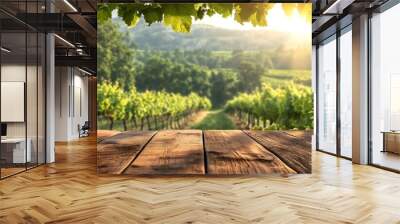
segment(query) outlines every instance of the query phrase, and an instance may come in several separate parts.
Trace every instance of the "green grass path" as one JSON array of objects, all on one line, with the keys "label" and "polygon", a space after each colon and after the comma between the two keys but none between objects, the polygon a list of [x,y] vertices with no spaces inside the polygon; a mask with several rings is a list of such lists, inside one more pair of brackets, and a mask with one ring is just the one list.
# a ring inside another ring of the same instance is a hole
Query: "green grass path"
[{"label": "green grass path", "polygon": [[228,115],[222,110],[216,110],[214,111],[210,111],[206,117],[204,119],[190,127],[191,129],[212,130],[226,130],[237,129],[236,125],[234,123]]}]

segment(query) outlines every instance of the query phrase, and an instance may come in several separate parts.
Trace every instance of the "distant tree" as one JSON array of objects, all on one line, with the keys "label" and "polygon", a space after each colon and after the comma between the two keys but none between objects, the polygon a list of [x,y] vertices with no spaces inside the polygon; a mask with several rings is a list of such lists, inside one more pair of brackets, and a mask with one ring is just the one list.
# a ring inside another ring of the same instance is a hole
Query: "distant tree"
[{"label": "distant tree", "polygon": [[120,28],[117,24],[110,21],[106,21],[98,23],[98,46],[97,51],[98,73],[99,81],[107,80],[114,83],[117,82],[126,90],[135,85],[135,53],[132,43],[127,44],[124,38],[124,33],[120,31]]},{"label": "distant tree", "polygon": [[219,70],[215,72],[213,72],[210,80],[211,86],[211,98],[210,98],[212,102],[214,107],[219,107],[224,105],[226,101],[236,95],[238,80],[237,74],[231,70],[223,69],[225,70]]},{"label": "distant tree", "polygon": [[261,85],[261,76],[263,75],[264,71],[263,67],[257,63],[249,61],[243,61],[239,64],[238,69],[238,74],[239,84],[238,88],[240,91],[247,92],[251,92],[260,87]]},{"label": "distant tree", "polygon": [[143,69],[141,69],[136,78],[137,87],[139,91],[151,90],[156,91],[164,91],[183,94],[184,96],[194,92],[202,96],[210,97],[209,68],[189,63],[184,59],[183,52],[175,51],[173,52],[163,53],[147,52],[143,58]]},{"label": "distant tree", "polygon": [[171,72],[172,68],[172,64],[170,60],[166,58],[164,58],[157,54],[147,54],[148,58],[143,60],[143,67],[138,74],[136,78],[137,87],[139,91],[149,90],[153,90],[158,91],[163,90],[167,88],[172,84],[170,81],[172,75]]}]

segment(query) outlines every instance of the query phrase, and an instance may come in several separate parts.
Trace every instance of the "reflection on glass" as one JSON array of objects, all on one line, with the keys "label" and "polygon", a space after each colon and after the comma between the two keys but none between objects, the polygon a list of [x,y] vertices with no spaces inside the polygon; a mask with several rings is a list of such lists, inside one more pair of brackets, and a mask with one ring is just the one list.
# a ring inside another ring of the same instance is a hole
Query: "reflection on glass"
[{"label": "reflection on glass", "polygon": [[318,145],[319,149],[332,153],[336,153],[336,42],[334,38],[329,42],[319,46],[318,51],[318,113]]},{"label": "reflection on glass", "polygon": [[1,41],[2,47],[8,49],[8,51],[2,51],[1,72],[1,122],[3,126],[3,131],[1,143],[2,171],[1,169],[2,177],[11,175],[25,170],[26,166],[26,162],[30,162],[31,158],[30,141],[27,145],[26,136],[25,101],[26,81],[26,33],[1,33]]},{"label": "reflection on glass", "polygon": [[[0,178],[2,178],[36,166],[45,162],[45,78],[44,74],[45,58],[45,35],[27,27],[26,25],[1,12],[0,15],[4,21],[10,21],[10,23],[0,23],[0,32],[1,56],[0,60],[1,72],[1,115],[2,137],[0,148]],[[39,0],[37,1],[0,1],[0,7],[16,14],[22,15],[24,13],[43,13],[45,10],[45,0]]]},{"label": "reflection on glass", "polygon": [[371,100],[372,138],[372,163],[400,171],[400,107],[399,103],[400,89],[400,64],[398,58],[398,52],[400,52],[400,45],[397,43],[400,38],[400,33],[392,27],[397,27],[400,20],[400,5],[397,5],[382,13],[375,15],[372,19],[372,50],[375,54],[372,54],[372,78],[371,82],[372,86]]},{"label": "reflection on glass", "polygon": [[341,68],[340,77],[340,110],[341,132],[341,155],[350,158],[352,157],[352,34],[351,30],[341,35],[340,40],[340,70]]}]

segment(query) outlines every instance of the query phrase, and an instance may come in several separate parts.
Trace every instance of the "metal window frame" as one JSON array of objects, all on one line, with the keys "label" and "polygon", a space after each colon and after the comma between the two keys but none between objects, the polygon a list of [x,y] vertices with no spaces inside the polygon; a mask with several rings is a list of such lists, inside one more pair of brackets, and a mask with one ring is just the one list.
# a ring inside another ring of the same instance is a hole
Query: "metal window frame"
[{"label": "metal window frame", "polygon": [[[340,59],[341,61],[340,52],[340,41],[341,36],[348,32],[351,32],[351,28],[352,22],[341,28],[338,23],[334,26],[336,26],[336,32],[319,41],[316,47],[316,72],[315,70],[316,78],[316,115],[315,113],[316,119],[316,151],[322,152],[331,155],[348,160],[352,161],[352,158],[342,155],[341,144],[341,126],[340,107],[341,99],[340,92],[341,70]],[[336,59],[335,64],[336,62],[336,84],[335,82],[336,88],[336,152],[334,153],[325,150],[320,148],[319,139],[319,133],[320,129],[319,124],[319,115],[318,111],[319,107],[319,83],[320,79],[319,68],[319,55],[318,51],[320,44],[325,42],[329,42],[332,41],[336,41]]]}]

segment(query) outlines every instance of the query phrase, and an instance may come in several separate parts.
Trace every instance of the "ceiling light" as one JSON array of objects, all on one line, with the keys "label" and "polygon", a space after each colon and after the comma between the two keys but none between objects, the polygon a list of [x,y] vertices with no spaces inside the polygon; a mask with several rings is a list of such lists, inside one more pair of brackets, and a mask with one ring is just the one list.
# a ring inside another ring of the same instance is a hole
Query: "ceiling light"
[{"label": "ceiling light", "polygon": [[1,47],[1,49],[0,47],[1,51],[3,51],[7,53],[10,53],[12,51],[4,47]]},{"label": "ceiling light", "polygon": [[65,4],[67,4],[74,12],[78,12],[78,10],[67,0],[63,0]]},{"label": "ceiling light", "polygon": [[60,36],[56,34],[53,35],[63,42],[73,48],[75,48],[75,45],[74,45],[70,42]]},{"label": "ceiling light", "polygon": [[84,73],[90,76],[93,75],[91,73],[78,67],[78,71],[79,70]]}]

